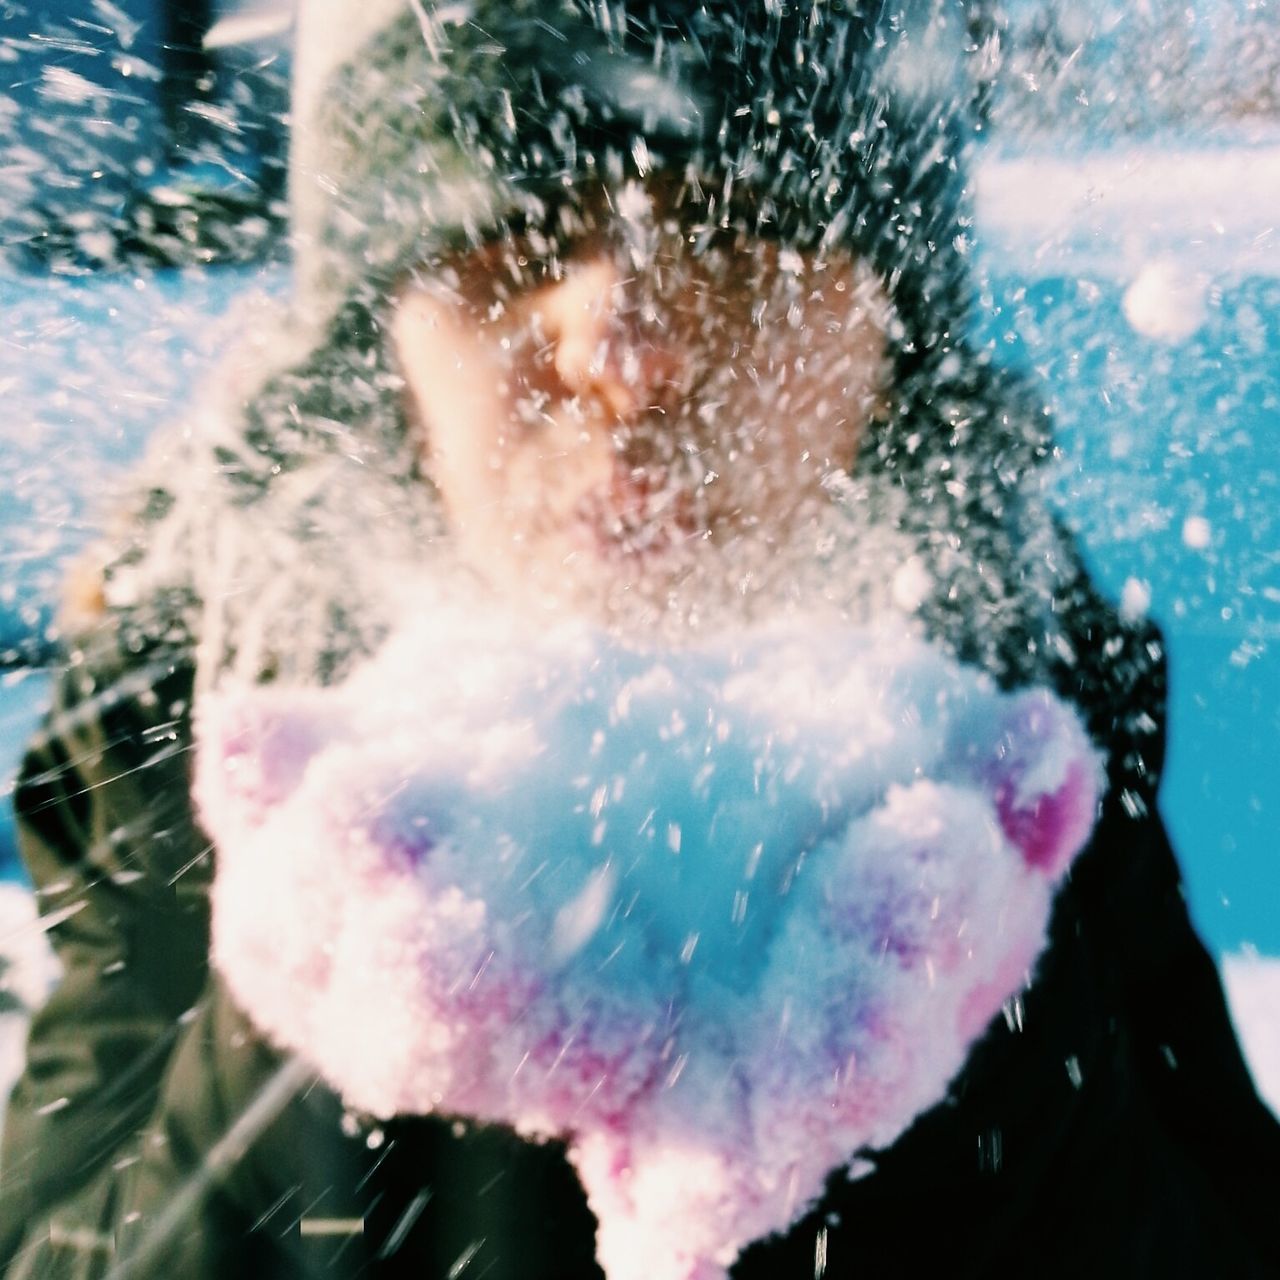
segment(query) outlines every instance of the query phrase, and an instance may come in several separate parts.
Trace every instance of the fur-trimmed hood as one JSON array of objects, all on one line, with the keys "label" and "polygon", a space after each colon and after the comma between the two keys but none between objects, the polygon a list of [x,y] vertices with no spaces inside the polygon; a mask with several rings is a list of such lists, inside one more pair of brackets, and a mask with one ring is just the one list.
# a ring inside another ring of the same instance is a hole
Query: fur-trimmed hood
[{"label": "fur-trimmed hood", "polygon": [[[152,643],[199,647],[202,686],[229,670],[262,678],[326,682],[387,635],[405,576],[451,554],[386,332],[397,277],[449,249],[540,220],[554,241],[579,196],[657,170],[679,181],[678,209],[691,228],[718,226],[856,253],[874,265],[892,301],[895,376],[889,412],[868,432],[850,476],[832,476],[836,507],[787,603],[844,602],[854,622],[874,617],[887,599],[916,608],[936,638],[1008,683],[1036,679],[1061,648],[1059,595],[1079,569],[1041,499],[1050,448],[1039,404],[965,343],[969,291],[964,153],[980,49],[961,17],[924,0],[874,18],[851,6],[776,6],[764,0],[663,1],[641,22],[602,5],[474,0],[455,6],[379,0],[343,30],[341,50],[303,22],[291,167],[297,294],[278,321],[260,320],[177,431],[158,439],[120,542],[107,550],[103,600],[133,650]],[[459,185],[483,194],[484,217],[447,195]]]}]

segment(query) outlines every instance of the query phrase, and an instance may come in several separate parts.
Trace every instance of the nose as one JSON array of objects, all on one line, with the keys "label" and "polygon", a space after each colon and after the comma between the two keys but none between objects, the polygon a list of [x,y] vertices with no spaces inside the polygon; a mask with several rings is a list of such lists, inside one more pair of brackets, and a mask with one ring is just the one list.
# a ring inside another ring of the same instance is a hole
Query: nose
[{"label": "nose", "polygon": [[679,396],[685,360],[662,334],[660,316],[642,319],[633,281],[623,279],[616,265],[605,257],[570,266],[563,280],[552,286],[541,300],[540,311],[548,337],[554,345],[554,364],[557,376],[573,394],[591,398],[604,407],[612,421],[629,421],[652,411],[665,411]]}]

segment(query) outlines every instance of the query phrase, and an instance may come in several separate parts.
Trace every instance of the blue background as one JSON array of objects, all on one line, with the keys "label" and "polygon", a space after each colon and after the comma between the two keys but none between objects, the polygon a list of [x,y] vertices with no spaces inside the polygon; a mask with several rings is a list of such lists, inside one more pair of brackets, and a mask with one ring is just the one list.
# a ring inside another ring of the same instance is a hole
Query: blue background
[{"label": "blue background", "polygon": [[[1193,916],[1210,946],[1224,952],[1248,945],[1280,955],[1280,653],[1280,315],[1280,280],[1268,277],[1225,278],[1210,294],[1205,325],[1184,343],[1166,344],[1136,334],[1122,313],[1123,286],[1118,282],[994,275],[980,335],[1006,362],[1037,376],[1053,408],[1064,459],[1055,495],[1083,539],[1095,574],[1115,598],[1132,577],[1150,586],[1152,615],[1164,627],[1170,655],[1170,739],[1161,805],[1184,869]],[[1185,544],[1183,521],[1198,516],[1208,520],[1212,538],[1203,550]]]}]

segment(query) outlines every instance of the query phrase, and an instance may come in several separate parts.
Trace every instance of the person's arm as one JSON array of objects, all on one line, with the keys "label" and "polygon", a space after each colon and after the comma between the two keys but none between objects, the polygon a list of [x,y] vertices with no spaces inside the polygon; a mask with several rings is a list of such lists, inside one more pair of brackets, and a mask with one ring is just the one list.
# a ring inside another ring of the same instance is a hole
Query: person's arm
[{"label": "person's arm", "polygon": [[[1280,1125],[1258,1097],[1232,1026],[1218,970],[1190,920],[1180,869],[1156,804],[1164,764],[1167,673],[1164,639],[1153,624],[1116,628],[1092,587],[1084,587],[1077,670],[1106,696],[1092,700],[1092,729],[1097,740],[1108,743],[1110,784],[1092,857],[1078,869],[1093,919],[1102,925],[1140,1099],[1167,1148],[1162,1157],[1171,1181],[1197,1182],[1200,1196],[1216,1201],[1238,1226],[1240,1252],[1258,1251],[1280,1275],[1280,1245],[1270,1223],[1280,1191]],[[1089,641],[1109,635],[1110,644]]]},{"label": "person's arm", "polygon": [[0,1260],[7,1262],[25,1251],[55,1249],[88,1256],[106,1249],[120,1171],[134,1158],[138,1135],[150,1118],[183,1018],[206,984],[208,937],[206,845],[191,816],[187,782],[191,669],[183,662],[164,659],[127,665],[69,666],[56,680],[53,710],[26,755],[15,794],[20,846],[62,974],[61,981],[30,1027],[26,1067],[10,1098],[0,1159]]},{"label": "person's arm", "polygon": [[[1144,852],[1148,867],[1150,892],[1147,906],[1153,925],[1147,950],[1133,959],[1128,985],[1131,1015],[1143,1032],[1144,1066],[1161,1104],[1188,1140],[1221,1151],[1239,1151],[1250,1135],[1271,1155],[1271,1178],[1280,1180],[1280,1127],[1257,1096],[1232,1025],[1218,969],[1198,937],[1188,915],[1182,883],[1163,823],[1156,819],[1149,824]],[[1280,1192],[1278,1181],[1271,1194]]]},{"label": "person's arm", "polygon": [[1126,874],[1117,881],[1110,905],[1114,947],[1124,978],[1125,1013],[1133,1038],[1133,1055],[1144,1098],[1170,1143],[1170,1155],[1184,1163],[1187,1177],[1202,1178],[1238,1225],[1238,1231],[1280,1275],[1280,1243],[1274,1229],[1275,1206],[1280,1197],[1280,1125],[1258,1095],[1237,1040],[1217,968],[1190,921],[1179,870],[1162,821],[1154,813],[1129,833]]},{"label": "person's arm", "polygon": [[0,1155],[0,1271],[11,1280],[85,1280],[111,1274],[217,1280],[226,1275],[336,1275],[334,1256],[354,1272],[361,1259],[360,1241],[325,1235],[305,1240],[300,1225],[305,1215],[340,1222],[359,1218],[365,1202],[357,1194],[376,1154],[342,1126],[342,1104],[300,1064],[273,1051],[226,995],[209,968],[209,892],[212,852],[192,813],[189,784],[191,669],[185,662],[142,662],[69,668],[57,678],[54,709],[27,752],[16,792],[20,846],[63,972],[58,987],[32,1021],[25,1070],[11,1097]]}]

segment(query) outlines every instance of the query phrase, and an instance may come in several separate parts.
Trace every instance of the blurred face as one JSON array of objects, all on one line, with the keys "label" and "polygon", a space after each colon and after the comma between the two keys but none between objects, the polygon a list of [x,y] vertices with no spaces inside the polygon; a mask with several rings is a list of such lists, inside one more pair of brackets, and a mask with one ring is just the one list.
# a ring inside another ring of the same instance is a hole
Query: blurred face
[{"label": "blurred face", "polygon": [[661,199],[630,188],[623,212],[564,251],[534,237],[500,241],[442,265],[430,278],[406,284],[397,302],[392,333],[428,464],[463,559],[495,585],[608,611],[626,595],[660,602],[689,577],[725,561],[759,560],[762,568],[813,535],[826,500],[823,476],[851,466],[864,428],[884,388],[887,305],[880,283],[867,268],[843,253],[820,257],[736,233],[694,244]]}]

